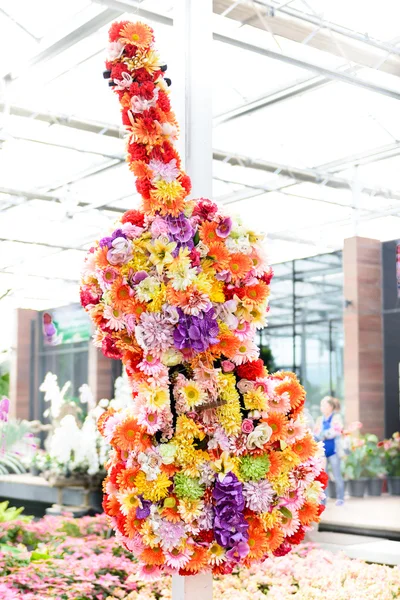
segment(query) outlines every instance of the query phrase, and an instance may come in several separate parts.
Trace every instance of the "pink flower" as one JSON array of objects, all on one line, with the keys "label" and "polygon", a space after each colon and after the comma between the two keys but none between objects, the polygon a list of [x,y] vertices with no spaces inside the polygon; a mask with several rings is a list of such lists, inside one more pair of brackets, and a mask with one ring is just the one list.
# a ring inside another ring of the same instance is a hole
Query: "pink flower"
[{"label": "pink flower", "polygon": [[229,373],[233,371],[235,369],[235,365],[230,361],[229,360],[225,360],[221,362],[221,364],[222,368],[225,373]]},{"label": "pink flower", "polygon": [[251,433],[254,429],[254,425],[252,420],[247,418],[242,421],[242,427],[241,425],[242,432],[247,434]]}]

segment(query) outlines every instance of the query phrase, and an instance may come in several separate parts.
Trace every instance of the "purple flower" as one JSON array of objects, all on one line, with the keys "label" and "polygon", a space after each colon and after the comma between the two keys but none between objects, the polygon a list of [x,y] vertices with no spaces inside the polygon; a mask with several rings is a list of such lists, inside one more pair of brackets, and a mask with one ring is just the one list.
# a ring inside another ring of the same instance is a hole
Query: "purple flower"
[{"label": "purple flower", "polygon": [[178,217],[167,216],[166,219],[168,223],[170,233],[173,237],[173,241],[183,242],[187,242],[194,237],[194,229],[189,220],[185,217],[183,213],[179,213]]},{"label": "purple flower", "polygon": [[208,311],[202,312],[197,316],[187,315],[178,307],[179,321],[174,331],[174,343],[176,348],[180,350],[188,349],[192,349],[197,352],[204,352],[210,345],[219,342],[217,337],[219,330],[218,324],[216,320],[215,311],[212,306]]},{"label": "purple flower", "polygon": [[245,542],[240,542],[226,553],[226,557],[233,561],[234,562],[239,562],[248,555],[248,554],[250,550],[249,545]]},{"label": "purple flower", "polygon": [[148,273],[145,271],[138,271],[130,278],[130,282],[132,285],[136,285],[148,277]]},{"label": "purple flower", "polygon": [[[247,545],[248,535],[248,524],[245,519],[243,513],[245,503],[243,495],[243,486],[234,473],[229,472],[221,482],[217,477],[213,492],[213,496],[215,507],[214,530],[217,543],[224,547],[234,550],[233,554],[238,553],[238,555],[243,554]],[[238,546],[243,543],[245,546]]]},{"label": "purple flower", "polygon": [[137,507],[136,512],[136,518],[139,519],[143,519],[147,518],[150,514],[150,507],[152,503],[150,501],[142,500],[144,499],[140,496],[141,503],[143,508]]},{"label": "purple flower", "polygon": [[217,233],[219,237],[226,238],[230,234],[232,227],[232,219],[229,217],[224,217],[220,222],[217,228],[216,229],[216,233]]},{"label": "purple flower", "polygon": [[112,247],[112,243],[116,238],[121,237],[125,238],[126,240],[126,234],[120,229],[116,229],[111,236],[102,238],[99,243],[99,244],[101,248],[108,247],[110,250]]}]

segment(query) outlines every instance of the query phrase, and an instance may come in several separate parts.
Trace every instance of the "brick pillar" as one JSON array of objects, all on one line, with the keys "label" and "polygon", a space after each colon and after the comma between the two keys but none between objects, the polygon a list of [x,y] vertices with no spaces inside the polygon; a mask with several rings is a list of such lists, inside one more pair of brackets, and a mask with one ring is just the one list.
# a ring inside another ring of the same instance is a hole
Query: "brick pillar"
[{"label": "brick pillar", "polygon": [[[31,322],[37,320],[37,312],[33,310],[16,309],[14,316],[14,335],[11,358],[10,379],[10,416],[28,420],[31,416],[30,403],[30,387],[32,383],[32,378],[36,386],[36,370],[35,366],[31,369],[30,345],[31,339]],[[37,350],[35,347],[35,360],[37,360]]]},{"label": "brick pillar", "polygon": [[345,239],[343,255],[344,281],[344,297],[347,304],[344,313],[344,333],[345,337],[344,356],[345,400],[346,423],[359,419],[363,424],[363,432],[376,433],[381,439],[384,435],[384,388],[383,353],[382,285],[381,244],[378,240],[358,237]]},{"label": "brick pillar", "polygon": [[112,364],[113,360],[104,356],[101,351],[90,342],[89,345],[88,373],[88,383],[91,389],[96,402],[103,398],[111,399],[114,393],[113,386],[113,379]]}]

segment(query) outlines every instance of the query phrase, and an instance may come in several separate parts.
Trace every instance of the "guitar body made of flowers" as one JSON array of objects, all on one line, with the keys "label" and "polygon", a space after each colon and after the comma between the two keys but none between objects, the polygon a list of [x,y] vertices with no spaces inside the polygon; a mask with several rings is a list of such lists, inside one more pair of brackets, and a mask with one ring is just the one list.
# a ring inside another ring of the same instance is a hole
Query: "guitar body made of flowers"
[{"label": "guitar body made of flowers", "polygon": [[250,565],[272,554],[283,555],[302,540],[311,523],[319,521],[327,478],[322,469],[322,451],[306,426],[303,411],[305,393],[293,372],[267,373],[255,341],[256,330],[265,326],[272,269],[266,263],[260,236],[226,214],[210,199],[189,200],[190,182],[173,145],[179,130],[170,104],[165,68],[154,48],[153,30],[145,24],[122,22],[111,25],[106,76],[120,100],[122,120],[127,130],[127,160],[143,202],[138,210],[127,210],[109,234],[95,243],[86,256],[81,286],[81,302],[96,326],[95,343],[107,357],[123,360],[132,390],[131,403],[121,410],[108,410],[99,419],[99,429],[111,446],[104,486],[104,508],[119,541],[140,561],[144,578],[158,577],[161,572],[191,575],[211,569],[215,573],[229,573],[238,565]]}]

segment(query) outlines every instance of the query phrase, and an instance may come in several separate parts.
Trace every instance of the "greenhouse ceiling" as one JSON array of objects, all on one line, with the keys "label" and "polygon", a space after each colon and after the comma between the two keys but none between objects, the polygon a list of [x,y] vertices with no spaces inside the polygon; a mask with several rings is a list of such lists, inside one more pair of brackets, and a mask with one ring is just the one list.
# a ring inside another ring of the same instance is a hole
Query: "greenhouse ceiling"
[{"label": "greenhouse ceiling", "polygon": [[[357,235],[384,240],[399,237],[400,227],[400,38],[398,34],[400,7],[398,0],[382,0],[379,4],[362,1],[292,0],[214,0],[212,85],[213,97],[213,198],[244,218],[247,224],[265,230],[271,263],[338,250],[346,237]],[[108,26],[115,19],[140,18],[155,28],[158,44],[174,80],[174,60],[170,41],[176,4],[171,0],[63,0],[2,0],[0,11],[0,113],[0,297],[3,305],[38,309],[76,302],[79,276],[84,250],[121,212],[139,202],[131,174],[124,163],[124,146],[118,104],[101,77]]]}]

